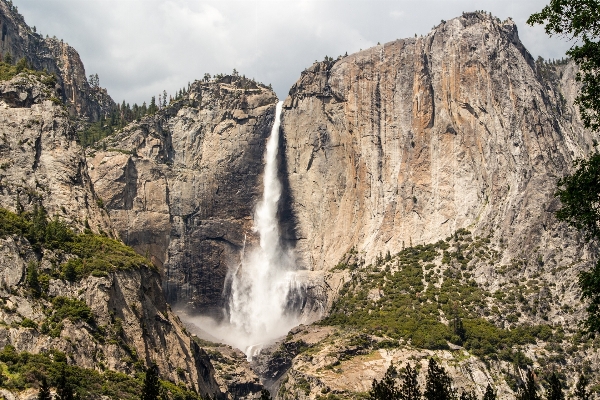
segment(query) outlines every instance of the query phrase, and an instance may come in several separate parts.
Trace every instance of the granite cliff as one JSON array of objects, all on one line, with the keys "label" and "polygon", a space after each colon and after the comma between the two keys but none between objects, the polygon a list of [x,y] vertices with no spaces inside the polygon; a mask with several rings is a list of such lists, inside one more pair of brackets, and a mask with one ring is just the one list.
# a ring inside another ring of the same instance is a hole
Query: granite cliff
[{"label": "granite cliff", "polygon": [[[581,368],[597,379],[598,344],[581,338],[576,326],[583,316],[576,274],[597,259],[597,248],[582,246],[579,235],[556,221],[553,214],[559,205],[554,196],[556,180],[572,169],[572,161],[593,151],[593,135],[584,129],[573,102],[577,91],[575,65],[534,60],[519,40],[515,24],[511,20],[503,21],[478,11],[441,23],[425,36],[394,41],[344,57],[315,64],[304,70],[285,101],[282,126],[290,203],[285,205],[295,224],[290,243],[294,244],[302,266],[323,272],[325,301],[331,306],[325,324],[335,327],[333,331],[315,327],[298,328],[259,362],[258,368],[270,372],[281,398],[317,398],[327,392],[348,399],[368,389],[372,378],[380,378],[390,361],[405,363],[410,357],[420,363],[432,354],[441,359],[461,386],[472,387],[482,395],[486,384],[493,382],[502,398],[511,398],[526,369],[486,335],[480,317],[516,332],[521,327],[552,325],[559,328],[552,338],[535,333],[531,343],[519,343],[542,382],[553,368],[560,368],[570,386]],[[434,344],[436,320],[450,327],[458,314],[470,320],[465,341],[447,337]],[[419,329],[424,320],[434,325]],[[406,282],[414,272],[419,280]],[[465,294],[473,289],[479,292],[473,297]],[[569,357],[559,356],[568,347]],[[485,366],[472,356],[487,360]],[[369,333],[360,341],[355,335]],[[430,350],[417,355],[419,347]]]},{"label": "granite cliff", "polygon": [[113,225],[125,242],[142,254],[147,254],[163,271],[167,299],[172,304],[220,317],[227,298],[223,293],[229,268],[238,262],[243,246],[256,240],[252,231],[252,218],[255,204],[260,195],[260,176],[262,172],[265,143],[273,123],[276,97],[270,89],[240,76],[227,76],[211,82],[194,82],[184,98],[174,102],[154,115],[132,124],[87,153],[94,188],[107,206]]},{"label": "granite cliff", "polygon": [[[283,131],[292,202],[290,206],[298,223],[297,247],[307,268],[330,269],[353,245],[370,260],[380,253],[395,252],[410,244],[434,242],[446,237],[459,228],[473,227],[476,231],[494,231],[497,238],[504,238],[511,254],[529,251],[552,238],[557,228],[551,216],[556,204],[553,195],[556,179],[569,170],[573,159],[588,154],[592,145],[591,135],[584,131],[572,104],[575,87],[573,65],[561,66],[556,82],[544,80],[538,72],[534,60],[520,42],[515,24],[510,20],[502,22],[484,13],[469,13],[439,25],[425,36],[391,42],[330,62],[317,63],[304,71],[287,98],[283,118]],[[560,241],[549,247],[563,247]]]},{"label": "granite cliff", "polygon": [[27,25],[23,17],[10,1],[0,1],[0,56],[3,61],[9,54],[14,63],[23,58],[36,70],[45,70],[57,76],[56,94],[66,105],[71,116],[78,116],[90,121],[97,121],[101,115],[108,114],[115,104],[105,89],[98,87],[92,87],[88,82],[84,66],[76,50],[63,41],[56,38],[44,37]]},{"label": "granite cliff", "polygon": [[[0,206],[2,210],[0,277],[0,320],[3,327],[0,333],[0,347],[6,352],[45,354],[49,351],[58,351],[67,355],[67,364],[95,371],[117,371],[131,374],[141,371],[152,362],[156,363],[163,378],[199,393],[220,394],[213,376],[214,371],[206,353],[196,344],[166,303],[159,273],[149,261],[139,257],[111,237],[115,237],[109,217],[94,190],[83,150],[76,141],[75,123],[69,115],[68,108],[58,100],[58,89],[50,75],[27,70],[0,84]],[[98,257],[101,253],[115,261],[104,263]],[[2,395],[10,399],[14,394],[3,389]],[[86,271],[86,265],[96,264],[95,271]],[[15,383],[17,389],[30,383]],[[88,250],[98,253],[85,255]]]}]

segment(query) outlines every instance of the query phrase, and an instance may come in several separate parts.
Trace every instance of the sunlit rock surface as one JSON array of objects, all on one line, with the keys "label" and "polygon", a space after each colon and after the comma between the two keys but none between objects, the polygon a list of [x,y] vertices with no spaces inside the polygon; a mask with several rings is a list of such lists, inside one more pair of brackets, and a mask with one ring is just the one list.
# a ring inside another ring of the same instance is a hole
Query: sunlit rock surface
[{"label": "sunlit rock surface", "polygon": [[483,13],[466,13],[459,17],[442,23],[425,36],[389,42],[331,62],[319,62],[304,70],[285,101],[282,124],[291,200],[289,207],[296,223],[297,251],[305,267],[319,270],[332,268],[354,245],[370,263],[378,254],[394,253],[406,246],[434,242],[461,228],[494,234],[495,239],[503,241],[506,259],[530,255],[539,246],[544,261],[555,258],[557,248],[564,248],[572,261],[581,257],[578,243],[560,229],[552,215],[558,204],[553,195],[557,179],[570,169],[574,159],[586,155],[592,148],[592,137],[583,128],[573,103],[576,90],[573,63],[549,67],[537,64],[520,42],[515,24],[510,20],[502,21]]}]

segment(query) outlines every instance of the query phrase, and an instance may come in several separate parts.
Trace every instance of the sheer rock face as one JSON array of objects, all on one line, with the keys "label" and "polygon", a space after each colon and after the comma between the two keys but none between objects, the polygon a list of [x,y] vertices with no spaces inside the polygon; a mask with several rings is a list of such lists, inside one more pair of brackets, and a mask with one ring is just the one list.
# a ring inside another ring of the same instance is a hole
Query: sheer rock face
[{"label": "sheer rock face", "polygon": [[70,224],[73,228],[81,230],[85,227],[86,222],[93,231],[111,232],[110,222],[107,213],[98,206],[98,199],[93,190],[92,183],[87,173],[87,166],[82,149],[77,143],[75,129],[72,122],[63,107],[50,100],[56,94],[55,90],[40,82],[37,77],[21,74],[8,81],[0,82],[0,205],[16,213],[21,208],[30,212],[36,202],[40,201],[50,216],[58,216]]},{"label": "sheer rock face", "polygon": [[[133,372],[136,357],[144,366],[155,360],[162,376],[175,382],[181,382],[203,393],[219,393],[211,363],[166,304],[159,273],[148,267],[135,270],[112,273],[105,277],[89,277],[76,284],[59,279],[50,279],[48,293],[49,297],[62,296],[83,300],[93,311],[95,323],[63,321],[64,326],[58,338],[38,330],[18,326],[26,317],[40,325],[48,319],[44,311],[53,309],[49,300],[32,298],[24,287],[27,265],[32,262],[38,263],[40,272],[50,274],[65,259],[59,252],[35,250],[23,237],[9,236],[0,240],[0,296],[3,306],[0,311],[0,319],[7,328],[0,331],[0,348],[10,344],[18,350],[36,353],[50,349],[57,349],[69,355],[69,361],[81,367]],[[82,231],[87,225],[95,232],[113,233],[108,214],[103,210],[93,189],[83,149],[77,144],[73,123],[66,110],[49,99],[56,94],[34,76],[22,74],[0,84],[0,207],[14,211],[33,211],[34,205],[43,205],[50,217],[57,216],[76,231]],[[106,337],[112,330],[119,332],[117,341]],[[100,326],[107,328],[103,334],[97,330]],[[122,330],[116,328],[119,318]]]},{"label": "sheer rock face", "polygon": [[[289,182],[290,209],[296,223],[296,247],[304,265],[312,269],[331,269],[352,246],[366,253],[367,262],[387,251],[396,252],[404,246],[434,242],[461,228],[494,234],[506,250],[505,259],[527,255],[537,247],[548,247],[542,258],[552,258],[553,250],[577,243],[559,231],[552,213],[558,205],[553,196],[557,179],[570,169],[573,159],[587,154],[591,148],[591,135],[584,130],[572,102],[576,91],[573,65],[557,66],[553,77],[543,77],[537,65],[518,39],[516,25],[510,20],[502,22],[483,13],[470,13],[441,24],[424,37],[393,41],[331,62],[317,63],[304,71],[286,99],[282,125]],[[582,256],[581,250],[571,248],[573,260]]]},{"label": "sheer rock face", "polygon": [[115,136],[106,140],[103,145],[107,150],[91,152],[88,159],[95,188],[108,208],[113,223],[123,240],[142,254],[148,254],[156,264],[164,267],[166,293],[169,303],[220,316],[225,299],[223,292],[229,268],[237,264],[246,240],[250,243],[256,239],[252,229],[252,218],[256,202],[261,193],[264,148],[274,117],[276,98],[272,91],[239,77],[225,77],[219,82],[203,83],[195,82],[186,96],[151,116],[129,126]]},{"label": "sheer rock face", "polygon": [[1,60],[5,60],[9,53],[15,63],[24,57],[34,69],[45,70],[56,75],[58,79],[57,88],[57,96],[67,104],[70,114],[94,121],[98,120],[101,115],[106,115],[115,105],[112,99],[103,88],[90,86],[87,80],[84,66],[76,50],[61,40],[54,38],[45,38],[31,29],[25,22],[23,16],[19,14],[14,6],[4,0],[0,2],[0,52]]}]

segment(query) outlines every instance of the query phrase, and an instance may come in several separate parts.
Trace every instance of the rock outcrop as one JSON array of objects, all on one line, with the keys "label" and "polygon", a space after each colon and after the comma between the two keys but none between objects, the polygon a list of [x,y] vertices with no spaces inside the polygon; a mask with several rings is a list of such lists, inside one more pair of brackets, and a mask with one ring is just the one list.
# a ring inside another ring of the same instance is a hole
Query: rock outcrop
[{"label": "rock outcrop", "polygon": [[[575,64],[535,61],[519,41],[516,26],[511,20],[502,21],[479,11],[443,22],[423,37],[398,40],[332,61],[319,62],[304,71],[284,103],[282,121],[287,197],[285,212],[293,223],[288,241],[295,248],[300,265],[323,274],[326,303],[331,305],[341,283],[357,297],[364,296],[376,306],[385,303],[385,285],[365,293],[359,282],[371,271],[386,271],[395,267],[394,255],[405,248],[456,238],[456,232],[466,228],[477,238],[486,238],[490,258],[474,247],[451,247],[431,263],[428,268],[456,268],[467,284],[483,289],[495,304],[494,312],[467,309],[503,328],[554,323],[569,332],[554,346],[547,337],[523,348],[535,369],[547,375],[558,363],[572,385],[582,365],[595,365],[598,355],[597,347],[572,347],[568,358],[557,355],[576,341],[576,325],[584,316],[576,274],[598,258],[597,248],[582,245],[581,236],[556,220],[554,214],[560,205],[554,196],[557,179],[572,170],[572,161],[594,151],[593,136],[584,129],[573,101],[578,91]],[[370,344],[363,354],[335,341],[347,333],[353,342],[360,329],[343,325],[313,348],[303,335],[321,330],[315,326],[288,336],[272,355],[264,354],[257,367],[268,366],[282,354],[281,348],[293,343],[306,350],[289,355],[284,373],[278,370],[279,398],[317,398],[328,392],[345,399],[368,389],[372,378],[381,378],[390,361],[404,362],[409,355],[421,360],[434,354],[396,343],[384,351]],[[445,360],[459,386],[469,387],[474,382],[479,393],[492,380],[502,398],[513,398],[516,387],[509,379],[522,379],[522,370],[516,367],[513,378],[506,376],[507,367],[502,360],[485,366],[465,352],[455,361],[443,350],[434,355]],[[447,325],[451,317],[441,315],[442,299],[431,302],[440,313],[439,321]],[[588,367],[587,372],[596,382],[599,370]],[[504,300],[504,292],[521,294]],[[328,358],[336,351],[341,352],[337,360]],[[460,263],[447,257],[452,254],[461,258]],[[464,348],[448,345],[461,353]],[[448,278],[440,272],[440,283]],[[423,274],[426,282],[433,272]],[[385,340],[385,334],[371,340]]]},{"label": "rock outcrop", "polygon": [[78,116],[91,121],[98,121],[101,115],[106,115],[111,111],[115,104],[104,88],[90,86],[87,79],[84,66],[76,50],[61,40],[42,36],[26,24],[23,17],[12,3],[2,0],[0,4],[0,61],[6,60],[8,54],[15,63],[24,57],[35,70],[45,70],[57,76],[57,96],[66,104],[71,115]]},{"label": "rock outcrop", "polygon": [[221,316],[226,297],[223,292],[229,268],[238,262],[245,243],[255,241],[252,225],[255,204],[260,195],[264,148],[274,117],[276,95],[270,90],[242,77],[226,76],[218,81],[193,83],[183,99],[177,100],[153,115],[131,124],[114,136],[108,138],[96,149],[89,152],[90,175],[95,189],[108,209],[113,224],[122,239],[142,254],[146,254],[164,270],[164,281],[168,301],[201,312]]},{"label": "rock outcrop", "polygon": [[473,229],[477,232],[494,232],[494,237],[503,243],[505,260],[526,255],[541,246],[544,260],[553,258],[557,249],[568,248],[574,261],[581,258],[577,242],[561,231],[553,216],[557,203],[553,196],[557,179],[570,169],[573,160],[587,154],[592,148],[592,136],[583,128],[572,102],[576,89],[573,64],[553,66],[553,79],[541,77],[538,66],[519,40],[515,24],[510,20],[502,22],[485,13],[466,13],[459,17],[442,23],[425,36],[386,43],[337,60],[317,63],[304,71],[286,99],[282,125],[291,201],[288,207],[296,223],[296,247],[305,267],[318,270],[332,268],[354,245],[370,261],[387,251],[396,252],[409,245],[433,242],[446,237],[459,228]]},{"label": "rock outcrop", "polygon": [[[36,246],[23,235],[8,234],[3,230],[0,246],[2,257],[0,261],[0,320],[5,328],[0,331],[0,348],[11,344],[18,351],[37,353],[50,349],[60,350],[69,355],[69,362],[80,367],[102,370],[107,369],[130,373],[155,361],[163,378],[183,384],[201,393],[220,394],[213,376],[214,371],[206,354],[191,338],[165,301],[160,276],[155,267],[149,265],[85,277],[79,281],[70,282],[59,276],[61,265],[71,257],[60,250]],[[114,235],[109,218],[93,189],[83,150],[77,143],[74,126],[64,105],[57,104],[55,88],[44,83],[48,75],[39,76],[22,73],[11,80],[0,83],[0,207],[24,216],[43,207],[50,216],[64,222],[75,232],[87,231],[108,236]],[[91,309],[93,322],[64,320],[56,332],[50,333],[45,328],[56,297],[82,301]],[[45,297],[32,296],[28,288],[31,283],[25,272],[32,265],[48,277]]]},{"label": "rock outcrop", "polygon": [[73,228],[81,230],[87,225],[95,232],[112,230],[107,212],[100,208],[89,177],[83,151],[76,141],[77,137],[71,120],[63,105],[56,102],[56,88],[43,82],[52,80],[25,73],[21,73],[9,81],[0,82],[0,140],[2,144],[0,148],[0,203],[2,207],[15,211],[31,209],[36,201],[40,200],[50,216],[58,216],[69,223]]}]

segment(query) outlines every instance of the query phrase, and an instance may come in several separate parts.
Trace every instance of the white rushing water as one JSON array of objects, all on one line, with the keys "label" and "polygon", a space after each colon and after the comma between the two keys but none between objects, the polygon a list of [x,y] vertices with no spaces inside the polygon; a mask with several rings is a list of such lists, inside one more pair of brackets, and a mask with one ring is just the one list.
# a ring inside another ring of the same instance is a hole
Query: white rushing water
[{"label": "white rushing water", "polygon": [[231,286],[229,304],[228,321],[217,323],[204,318],[201,323],[203,329],[215,337],[239,348],[245,352],[249,360],[260,351],[263,346],[286,334],[293,327],[299,324],[297,316],[287,308],[288,301],[298,288],[295,278],[296,270],[292,254],[284,249],[281,242],[279,224],[277,216],[278,205],[282,194],[282,185],[279,179],[277,160],[279,145],[280,116],[283,102],[278,102],[276,109],[276,118],[266,145],[265,166],[263,182],[263,195],[255,210],[254,227],[260,238],[260,246],[242,252],[241,261],[236,267],[231,269],[228,281]]}]

